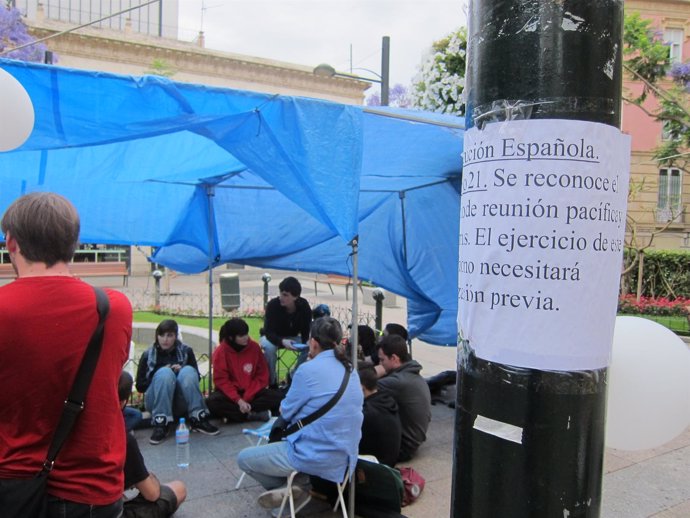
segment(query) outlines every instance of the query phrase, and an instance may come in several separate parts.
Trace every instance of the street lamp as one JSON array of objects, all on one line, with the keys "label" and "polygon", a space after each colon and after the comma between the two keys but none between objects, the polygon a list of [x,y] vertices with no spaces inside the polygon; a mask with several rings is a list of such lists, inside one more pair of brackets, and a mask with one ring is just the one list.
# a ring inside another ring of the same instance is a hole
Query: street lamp
[{"label": "street lamp", "polygon": [[163,276],[163,272],[159,269],[155,269],[152,273],[155,282],[154,293],[154,313],[160,313],[160,281]]},{"label": "street lamp", "polygon": [[390,37],[385,35],[382,39],[382,52],[381,73],[380,75],[373,71],[367,69],[363,69],[375,75],[378,79],[363,77],[355,75],[336,72],[334,68],[327,64],[321,64],[314,68],[313,72],[316,76],[323,77],[341,77],[377,83],[381,85],[381,106],[388,106],[389,102],[389,79],[390,57]]},{"label": "street lamp", "polygon": [[268,302],[269,290],[269,284],[272,279],[271,275],[267,272],[262,275],[261,279],[263,282],[263,305],[265,311]]}]

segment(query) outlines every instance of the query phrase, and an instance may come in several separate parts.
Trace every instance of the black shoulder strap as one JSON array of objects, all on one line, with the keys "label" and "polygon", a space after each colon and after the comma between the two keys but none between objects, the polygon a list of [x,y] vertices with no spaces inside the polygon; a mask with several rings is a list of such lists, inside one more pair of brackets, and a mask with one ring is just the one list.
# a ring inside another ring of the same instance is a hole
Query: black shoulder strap
[{"label": "black shoulder strap", "polygon": [[84,400],[93,377],[102,347],[104,324],[110,308],[109,301],[106,293],[101,288],[94,288],[96,296],[99,319],[97,326],[88,344],[76,375],[69,395],[64,404],[63,411],[44,464],[42,472],[47,472],[51,470],[55,460],[64,442],[69,435],[78,416],[84,408]]},{"label": "black shoulder strap", "polygon": [[350,377],[351,367],[347,366],[346,365],[344,377],[338,390],[330,400],[320,408],[311,414],[302,419],[301,419],[287,427],[285,431],[284,436],[290,435],[300,429],[314,421],[328,412],[338,401],[340,399],[346,388]]}]

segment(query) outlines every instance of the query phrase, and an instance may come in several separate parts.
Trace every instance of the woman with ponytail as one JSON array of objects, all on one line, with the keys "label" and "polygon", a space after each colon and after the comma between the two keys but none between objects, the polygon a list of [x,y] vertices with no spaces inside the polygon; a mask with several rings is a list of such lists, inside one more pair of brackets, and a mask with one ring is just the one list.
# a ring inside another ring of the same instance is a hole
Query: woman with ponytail
[{"label": "woman with ponytail", "polygon": [[[341,482],[348,467],[354,469],[357,460],[358,446],[361,434],[363,396],[358,376],[341,348],[342,330],[338,321],[330,317],[322,317],[312,323],[309,344],[309,360],[296,371],[289,392],[280,407],[282,419],[289,425],[305,418],[325,405],[338,391],[345,376],[349,378],[344,392],[332,408],[315,420],[287,436],[285,440],[242,450],[238,457],[238,464],[241,469],[259,482],[267,491],[260,496],[259,503],[266,508],[274,508],[279,506],[285,491],[286,479],[293,470],[335,482]],[[301,495],[296,497],[295,512],[304,507],[310,499],[308,491],[296,491]]]}]

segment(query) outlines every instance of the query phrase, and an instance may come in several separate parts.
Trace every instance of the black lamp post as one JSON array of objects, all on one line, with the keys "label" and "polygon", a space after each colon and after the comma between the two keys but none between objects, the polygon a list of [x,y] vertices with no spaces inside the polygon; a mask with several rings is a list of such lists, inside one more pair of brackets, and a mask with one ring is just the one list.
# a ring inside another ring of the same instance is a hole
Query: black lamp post
[{"label": "black lamp post", "polygon": [[381,85],[381,106],[388,106],[389,102],[389,94],[390,86],[389,82],[390,54],[390,37],[385,35],[382,39],[382,50],[381,75],[371,70],[367,69],[362,69],[375,75],[378,78],[369,78],[356,75],[337,72],[331,65],[325,64],[321,64],[314,68],[313,74],[322,77],[340,77],[365,81],[373,83],[377,83]]},{"label": "black lamp post", "polygon": [[267,272],[262,275],[261,279],[263,282],[263,305],[265,311],[268,302],[269,292],[269,284],[272,279],[271,275]]}]

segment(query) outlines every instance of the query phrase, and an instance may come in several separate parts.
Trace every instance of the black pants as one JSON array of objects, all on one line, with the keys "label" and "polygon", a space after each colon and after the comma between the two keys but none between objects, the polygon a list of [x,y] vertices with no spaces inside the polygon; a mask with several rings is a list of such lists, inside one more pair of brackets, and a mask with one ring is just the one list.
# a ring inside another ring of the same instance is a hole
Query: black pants
[{"label": "black pants", "polygon": [[[206,400],[207,405],[212,415],[225,418],[229,421],[236,422],[242,422],[247,420],[247,414],[242,413],[239,408],[239,405],[231,400],[219,390],[214,390]],[[284,396],[282,392],[272,389],[264,388],[258,392],[250,403],[253,412],[260,412],[268,410],[272,410],[276,413]]]}]

